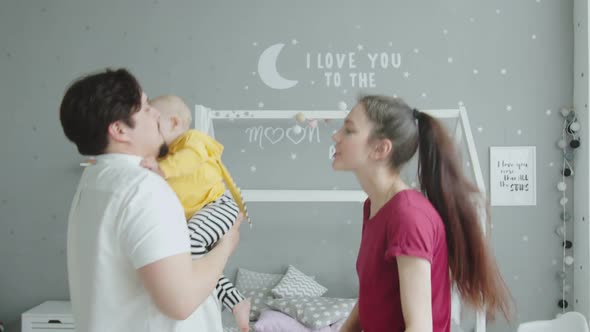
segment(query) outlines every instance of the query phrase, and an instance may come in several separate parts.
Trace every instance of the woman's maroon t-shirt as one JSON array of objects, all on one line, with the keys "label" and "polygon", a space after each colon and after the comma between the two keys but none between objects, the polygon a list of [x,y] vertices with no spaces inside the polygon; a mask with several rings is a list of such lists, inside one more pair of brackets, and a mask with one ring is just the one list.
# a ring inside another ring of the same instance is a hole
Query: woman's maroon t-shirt
[{"label": "woman's maroon t-shirt", "polygon": [[451,287],[449,274],[448,255],[444,224],[436,210],[423,194],[415,190],[408,189],[395,194],[370,220],[370,202],[368,198],[364,205],[364,218],[361,243],[356,265],[359,281],[359,294],[358,307],[361,326],[364,332],[396,332],[405,330],[405,326],[402,311],[398,270],[396,256],[412,256],[428,260],[431,265],[431,277],[433,332],[450,332],[451,298]]}]

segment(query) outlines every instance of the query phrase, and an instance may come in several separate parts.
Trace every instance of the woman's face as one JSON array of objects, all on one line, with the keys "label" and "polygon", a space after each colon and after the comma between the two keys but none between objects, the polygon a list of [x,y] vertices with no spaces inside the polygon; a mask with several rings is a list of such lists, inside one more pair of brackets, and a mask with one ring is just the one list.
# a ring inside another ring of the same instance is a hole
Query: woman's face
[{"label": "woman's face", "polygon": [[332,137],[335,143],[335,151],[332,164],[333,169],[338,170],[354,171],[364,166],[369,159],[371,151],[371,147],[369,143],[371,133],[373,126],[366,114],[365,107],[361,104],[357,104],[346,117],[343,126]]}]

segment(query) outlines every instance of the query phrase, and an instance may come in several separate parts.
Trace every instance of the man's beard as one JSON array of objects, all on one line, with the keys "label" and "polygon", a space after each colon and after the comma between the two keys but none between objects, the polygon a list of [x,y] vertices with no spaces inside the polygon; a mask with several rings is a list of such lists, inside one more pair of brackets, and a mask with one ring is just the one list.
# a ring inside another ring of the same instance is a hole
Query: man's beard
[{"label": "man's beard", "polygon": [[161,158],[167,155],[169,151],[169,149],[168,145],[164,142],[163,142],[159,149],[158,156],[158,158]]}]

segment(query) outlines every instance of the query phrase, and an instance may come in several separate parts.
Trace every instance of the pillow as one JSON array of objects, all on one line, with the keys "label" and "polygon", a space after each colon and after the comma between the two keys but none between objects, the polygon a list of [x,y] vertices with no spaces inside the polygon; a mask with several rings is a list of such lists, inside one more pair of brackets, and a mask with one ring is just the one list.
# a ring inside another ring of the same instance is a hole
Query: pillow
[{"label": "pillow", "polygon": [[241,292],[246,298],[250,298],[251,304],[250,314],[249,317],[250,321],[254,321],[258,319],[261,313],[269,308],[266,302],[273,299],[270,288],[260,288],[258,289],[247,289]]},{"label": "pillow", "polygon": [[306,296],[302,297],[288,297],[270,300],[265,303],[271,308],[287,314],[306,326],[312,328],[318,328],[328,326],[341,320],[347,317],[357,301],[357,299],[334,298],[322,297],[313,297]]},{"label": "pillow", "polygon": [[275,287],[271,290],[273,295],[276,297],[299,296],[320,296],[326,293],[327,288],[318,283],[312,278],[306,275],[291,265],[290,264],[285,275]]},{"label": "pillow", "polygon": [[283,313],[277,311],[271,310],[266,310],[261,314],[259,319],[253,327],[254,331],[259,332],[281,332],[285,331],[296,332],[311,332],[311,330],[300,323],[296,320],[289,316]]},{"label": "pillow", "polygon": [[325,327],[318,329],[309,329],[293,318],[283,313],[273,310],[266,310],[261,314],[259,319],[253,327],[254,331],[259,332],[282,332],[286,331],[293,332],[338,332],[344,323],[344,319],[329,327]]},{"label": "pillow", "polygon": [[239,268],[237,272],[235,287],[242,291],[248,289],[257,289],[266,288],[270,289],[277,285],[278,282],[283,278],[283,274],[275,274],[256,272],[248,270],[243,268]]}]

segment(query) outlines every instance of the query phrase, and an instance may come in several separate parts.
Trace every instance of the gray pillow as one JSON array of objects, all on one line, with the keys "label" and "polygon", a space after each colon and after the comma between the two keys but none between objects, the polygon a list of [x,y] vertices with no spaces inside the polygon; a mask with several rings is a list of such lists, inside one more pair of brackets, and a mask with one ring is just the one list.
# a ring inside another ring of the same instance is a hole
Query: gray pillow
[{"label": "gray pillow", "polygon": [[284,275],[282,274],[274,274],[251,271],[243,268],[239,268],[237,272],[235,287],[242,291],[249,289],[271,289],[277,285]]},{"label": "gray pillow", "polygon": [[266,302],[272,300],[273,297],[269,288],[260,288],[258,289],[247,289],[241,292],[245,297],[250,299],[251,303],[251,308],[249,317],[250,321],[254,321],[258,319],[261,313],[269,308]]},{"label": "gray pillow", "polygon": [[327,292],[327,288],[316,282],[313,278],[306,275],[291,265],[289,265],[287,272],[277,285],[271,290],[272,294],[276,297],[299,296],[321,296]]},{"label": "gray pillow", "polygon": [[307,327],[316,329],[330,325],[347,317],[357,301],[357,299],[321,297],[300,296],[298,297],[287,297],[269,300],[266,303],[270,308],[284,313],[292,317]]}]

